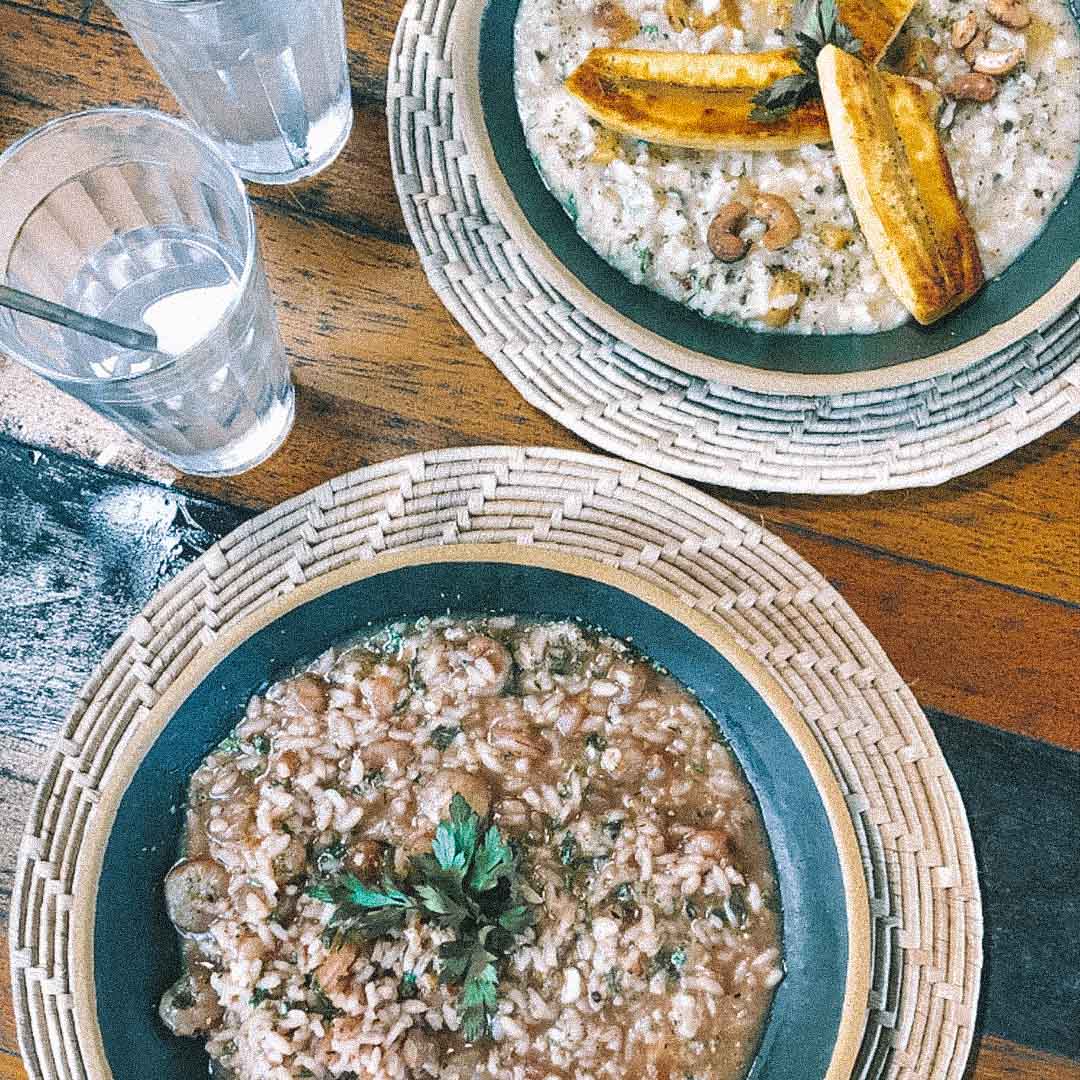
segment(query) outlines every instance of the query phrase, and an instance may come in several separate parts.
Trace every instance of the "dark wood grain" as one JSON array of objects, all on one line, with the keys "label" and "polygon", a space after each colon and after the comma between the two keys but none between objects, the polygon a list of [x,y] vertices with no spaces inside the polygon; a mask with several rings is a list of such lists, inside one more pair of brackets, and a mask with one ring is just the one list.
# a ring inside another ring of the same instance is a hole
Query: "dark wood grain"
[{"label": "dark wood grain", "polygon": [[1080,848],[1080,754],[1050,747],[1040,742],[977,726],[929,709],[929,719],[959,787],[970,822],[980,873],[984,919],[984,965],[980,1001],[981,1028],[1014,1042],[1074,1058],[1080,1057],[1080,894],[1076,879]]},{"label": "dark wood grain", "polygon": [[45,756],[53,744],[69,703],[116,636],[156,589],[244,517],[245,513],[117,476],[73,462],[35,453],[0,439],[0,675],[0,883],[0,908],[6,913],[18,840]]},{"label": "dark wood grain", "polygon": [[1080,1080],[1080,1062],[1030,1049],[987,1035],[977,1042],[969,1067],[964,1080],[1060,1080]]}]

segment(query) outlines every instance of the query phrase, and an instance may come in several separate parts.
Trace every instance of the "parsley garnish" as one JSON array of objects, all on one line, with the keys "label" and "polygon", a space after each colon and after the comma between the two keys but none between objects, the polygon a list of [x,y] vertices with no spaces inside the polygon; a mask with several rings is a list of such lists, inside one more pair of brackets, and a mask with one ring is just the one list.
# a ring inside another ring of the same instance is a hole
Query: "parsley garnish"
[{"label": "parsley garnish", "polygon": [[[347,940],[381,937],[402,929],[410,914],[455,932],[455,938],[440,947],[440,983],[461,986],[457,1006],[465,1039],[473,1043],[487,1034],[496,1011],[499,970],[520,934],[532,923],[532,911],[521,899],[518,857],[494,825],[482,830],[480,818],[460,794],[453,794],[449,817],[438,825],[431,851],[410,858],[411,870],[406,880],[398,885],[386,874],[377,886],[368,886],[348,872],[316,883],[307,889],[308,896],[336,906],[323,938],[331,948]],[[411,994],[416,980],[404,978],[400,990]]]},{"label": "parsley garnish", "polygon": [[856,56],[863,45],[839,19],[837,0],[818,0],[810,9],[803,30],[796,33],[798,48],[797,62],[801,71],[797,74],[781,78],[754,96],[750,119],[768,124],[783,117],[805,102],[820,95],[816,70],[817,54],[829,43]]}]

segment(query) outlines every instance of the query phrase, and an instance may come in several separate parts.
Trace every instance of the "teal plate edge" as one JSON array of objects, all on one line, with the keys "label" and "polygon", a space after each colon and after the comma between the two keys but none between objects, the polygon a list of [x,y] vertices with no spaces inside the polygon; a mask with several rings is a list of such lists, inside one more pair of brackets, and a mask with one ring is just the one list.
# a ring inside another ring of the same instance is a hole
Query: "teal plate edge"
[{"label": "teal plate edge", "polygon": [[[731,323],[705,319],[685,306],[633,283],[606,262],[578,234],[568,214],[547,187],[529,153],[516,105],[513,81],[514,61],[513,30],[520,0],[489,0],[481,18],[478,67],[481,110],[496,162],[526,220],[563,267],[601,301],[643,329],[711,359],[759,370],[813,376],[844,375],[875,371],[931,357],[969,343],[1024,311],[1061,280],[1076,259],[1080,235],[1080,171],[1075,175],[1068,194],[1051,215],[1042,234],[1003,274],[989,282],[970,303],[928,328],[910,321],[892,330],[873,334],[797,335],[758,333]],[[1080,14],[1072,1],[1066,6],[1080,24]]]},{"label": "teal plate edge", "polygon": [[115,1080],[184,1080],[207,1073],[207,1058],[198,1040],[171,1037],[155,1016],[159,997],[180,970],[176,939],[165,913],[161,881],[176,856],[186,782],[206,752],[232,729],[250,695],[367,625],[441,611],[469,613],[505,610],[538,617],[574,618],[631,641],[691,688],[715,717],[757,794],[773,849],[781,890],[787,975],[779,987],[750,1076],[754,1080],[819,1080],[829,1067],[841,1019],[848,967],[848,922],[842,871],[826,810],[806,764],[785,730],[755,689],[716,649],[675,619],[621,589],[547,568],[473,561],[399,568],[343,586],[293,609],[240,644],[200,682],[160,733],[123,795],[105,851],[94,919],[94,986],[105,1053]]}]

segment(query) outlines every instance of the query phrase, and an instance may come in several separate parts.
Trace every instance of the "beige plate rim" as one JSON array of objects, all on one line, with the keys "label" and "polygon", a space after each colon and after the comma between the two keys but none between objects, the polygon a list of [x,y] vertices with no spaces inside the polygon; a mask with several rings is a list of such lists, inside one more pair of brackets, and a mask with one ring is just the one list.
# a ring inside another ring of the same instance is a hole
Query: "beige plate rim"
[{"label": "beige plate rim", "polygon": [[775,714],[805,760],[826,809],[840,861],[847,909],[849,955],[843,1009],[832,1060],[823,1080],[850,1080],[865,1026],[871,974],[871,930],[868,892],[857,838],[842,791],[814,735],[774,676],[725,630],[658,588],[626,573],[583,557],[503,543],[412,549],[381,555],[340,568],[273,600],[223,633],[212,646],[202,649],[165,692],[111,763],[75,869],[71,930],[71,952],[76,1025],[90,1080],[112,1080],[97,1019],[93,950],[97,891],[106,847],[121,800],[141,762],[177,709],[209,672],[246,640],[291,610],[346,585],[399,568],[437,563],[486,562],[542,567],[610,585],[636,597],[677,620],[719,652],[749,681]]},{"label": "beige plate rim", "polygon": [[1053,287],[1021,312],[967,342],[925,358],[868,371],[829,375],[768,371],[716,358],[673,342],[631,320],[592,292],[559,260],[529,222],[498,165],[484,121],[479,89],[480,26],[488,0],[456,0],[449,31],[454,71],[455,117],[470,157],[486,208],[544,277],[559,293],[607,332],[651,358],[695,377],[760,392],[799,395],[830,395],[895,388],[927,380],[968,367],[1012,345],[1057,317],[1080,295],[1080,256]]}]

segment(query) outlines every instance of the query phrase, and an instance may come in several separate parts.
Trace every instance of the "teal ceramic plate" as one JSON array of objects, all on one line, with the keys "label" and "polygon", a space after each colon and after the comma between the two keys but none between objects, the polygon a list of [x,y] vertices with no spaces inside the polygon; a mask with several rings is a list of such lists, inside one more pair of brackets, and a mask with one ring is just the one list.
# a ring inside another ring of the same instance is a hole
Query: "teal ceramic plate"
[{"label": "teal ceramic plate", "polygon": [[1052,319],[1080,294],[1080,173],[1035,244],[964,307],[929,328],[910,322],[892,330],[868,335],[790,335],[762,333],[704,318],[684,306],[631,282],[608,264],[578,235],[570,218],[548,190],[531,159],[517,111],[513,82],[513,27],[520,0],[456,0],[452,30],[455,84],[455,120],[467,144],[488,212],[504,226],[529,260],[561,294],[608,332],[650,356],[687,373],[760,390],[793,393],[838,393],[906,384],[973,364],[1011,345]]},{"label": "teal ceramic plate", "polygon": [[100,820],[112,824],[93,838],[76,881],[73,948],[77,983],[76,1018],[88,1046],[91,1076],[121,1080],[186,1080],[207,1073],[207,1059],[198,1041],[173,1038],[155,1017],[158,998],[180,969],[176,940],[164,910],[161,881],[177,854],[183,792],[198,762],[236,723],[248,698],[268,681],[292,671],[341,638],[392,618],[451,610],[462,613],[505,610],[540,616],[575,617],[633,642],[691,688],[708,707],[737,755],[759,799],[777,865],[782,900],[786,979],[780,984],[751,1075],[756,1080],[849,1080],[866,1018],[870,950],[868,898],[855,835],[837,782],[809,730],[767,671],[690,610],[630,577],[586,561],[512,547],[487,545],[406,553],[351,567],[300,589],[256,615],[236,634],[206,650],[156,705],[103,790]]}]

